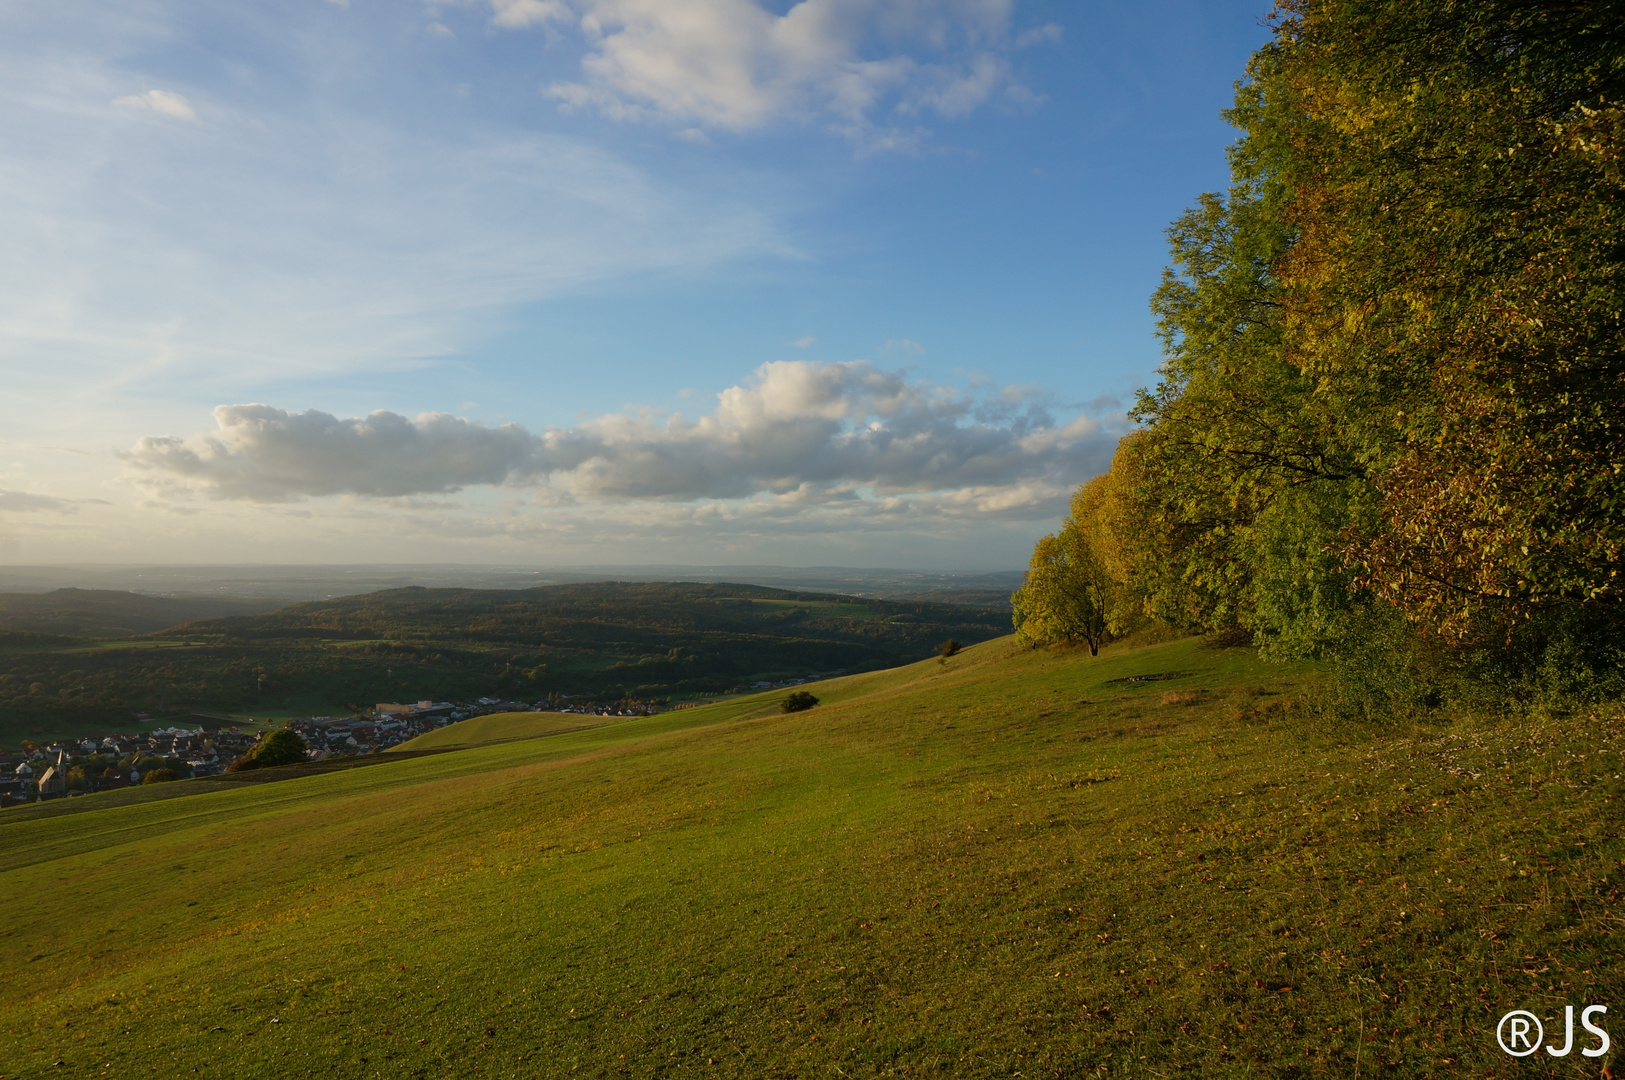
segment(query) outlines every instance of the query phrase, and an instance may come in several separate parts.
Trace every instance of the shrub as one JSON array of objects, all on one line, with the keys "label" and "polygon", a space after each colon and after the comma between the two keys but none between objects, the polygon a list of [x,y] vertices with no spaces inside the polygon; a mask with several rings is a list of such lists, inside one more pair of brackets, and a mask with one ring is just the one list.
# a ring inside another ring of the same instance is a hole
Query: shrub
[{"label": "shrub", "polygon": [[938,647],[939,656],[945,659],[955,655],[960,651],[961,647],[960,643],[954,639],[950,639],[941,643]]},{"label": "shrub", "polygon": [[278,729],[268,733],[246,754],[228,765],[227,771],[232,772],[297,763],[307,760],[308,746],[299,735],[289,729]]},{"label": "shrub", "polygon": [[781,704],[782,711],[786,713],[805,711],[819,704],[819,699],[807,691],[795,691],[786,697]]},{"label": "shrub", "polygon": [[167,768],[160,768],[145,774],[142,779],[142,786],[176,781],[178,778],[174,770]]}]

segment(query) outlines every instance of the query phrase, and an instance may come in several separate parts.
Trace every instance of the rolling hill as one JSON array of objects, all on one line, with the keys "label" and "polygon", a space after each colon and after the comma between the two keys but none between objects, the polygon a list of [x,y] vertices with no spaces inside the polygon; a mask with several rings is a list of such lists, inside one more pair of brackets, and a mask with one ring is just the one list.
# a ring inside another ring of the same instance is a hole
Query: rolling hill
[{"label": "rolling hill", "polygon": [[1318,674],[1188,642],[1087,654],[1020,650],[1004,638],[937,660],[820,683],[817,709],[782,715],[778,692],[643,719],[253,785],[182,782],[0,813],[0,935],[12,976],[0,982],[0,1069],[5,1075],[789,1077],[1240,1076],[1514,1076],[1531,1069],[1495,1049],[1495,1019],[1512,1007],[1560,1017],[1564,1004],[1617,1001],[1622,982],[1617,922],[1625,885],[1619,714],[1452,724],[1408,731],[1327,731],[1311,710]]},{"label": "rolling hill", "polygon": [[0,739],[126,729],[135,713],[342,713],[394,700],[472,700],[483,696],[534,701],[556,694],[605,701],[740,693],[755,683],[888,667],[929,656],[948,637],[970,644],[1008,631],[1008,616],[995,610],[962,605],[894,602],[733,584],[604,582],[512,590],[406,588],[290,605],[269,613],[192,621],[147,636],[98,643],[0,639]]},{"label": "rolling hill", "polygon": [[190,621],[222,617],[259,615],[282,606],[280,601],[244,598],[178,597],[153,596],[115,590],[63,588],[41,593],[0,593],[0,633],[31,633],[87,638],[119,638],[151,633]]}]

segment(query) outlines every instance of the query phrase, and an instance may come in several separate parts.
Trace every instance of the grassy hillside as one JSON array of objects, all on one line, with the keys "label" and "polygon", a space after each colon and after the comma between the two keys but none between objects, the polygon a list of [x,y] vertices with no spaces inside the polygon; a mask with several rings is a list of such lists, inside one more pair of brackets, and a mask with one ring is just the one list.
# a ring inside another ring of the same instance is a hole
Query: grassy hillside
[{"label": "grassy hillside", "polygon": [[0,813],[0,943],[12,977],[0,982],[0,1074],[129,1076],[1080,1077],[1085,1075],[1380,1076],[1595,1075],[1595,1059],[1517,1063],[1494,1048],[1493,1024],[1505,1010],[1621,1000],[1622,784],[1617,714],[1329,738],[1303,726],[1283,704],[1313,688],[1315,673],[1182,642],[1100,656],[1017,651],[1006,638],[951,658],[817,685],[823,705],[781,715],[775,694],[597,728],[119,807],[89,796],[49,810]]},{"label": "grassy hillside", "polygon": [[428,732],[393,748],[390,752],[398,753],[446,747],[459,747],[543,736],[601,726],[614,719],[597,716],[551,712],[495,713],[477,717]]},{"label": "grassy hillside", "polygon": [[185,597],[177,598],[145,595],[122,591],[64,588],[42,593],[0,593],[0,632],[59,635],[84,638],[118,638],[150,633],[195,620],[258,615],[282,606],[280,601],[239,598]]},{"label": "grassy hillside", "polygon": [[930,655],[948,637],[967,643],[989,639],[1009,629],[1008,614],[964,605],[894,602],[730,584],[605,582],[510,590],[408,588],[292,605],[271,613],[186,623],[148,639],[92,643],[0,638],[0,742],[35,733],[47,736],[128,729],[135,713],[329,713],[369,707],[380,701],[498,697],[534,701],[555,694],[614,699],[720,694],[756,681],[890,667]]}]

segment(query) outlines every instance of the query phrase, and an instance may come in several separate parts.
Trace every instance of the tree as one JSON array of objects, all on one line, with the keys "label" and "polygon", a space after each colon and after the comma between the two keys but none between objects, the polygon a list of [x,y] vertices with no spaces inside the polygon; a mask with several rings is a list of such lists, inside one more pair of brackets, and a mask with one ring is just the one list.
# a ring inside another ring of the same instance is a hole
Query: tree
[{"label": "tree", "polygon": [[144,774],[141,782],[143,786],[176,781],[178,777],[174,770],[167,768],[160,768]]},{"label": "tree", "polygon": [[819,704],[819,699],[807,691],[794,691],[781,702],[781,712],[790,713],[808,710]]},{"label": "tree", "polygon": [[944,660],[955,655],[960,651],[961,647],[960,643],[954,639],[950,639],[939,644],[938,649],[939,657]]},{"label": "tree", "polygon": [[1616,0],[1584,0],[1558,5],[1516,0],[1448,0],[1435,4],[1292,0],[1278,37],[1275,85],[1291,122],[1273,124],[1282,178],[1295,194],[1284,214],[1297,239],[1279,268],[1289,361],[1338,400],[1344,428],[1367,460],[1377,494],[1374,517],[1346,534],[1339,552],[1362,584],[1413,619],[1459,641],[1485,621],[1506,627],[1561,607],[1619,605],[1625,594],[1625,378],[1625,247],[1625,175],[1621,152],[1625,123],[1625,12]]},{"label": "tree", "polygon": [[1075,523],[1069,521],[1060,532],[1043,537],[1035,547],[1025,583],[1012,595],[1013,619],[1019,639],[1031,645],[1085,641],[1095,656],[1107,637],[1109,599],[1113,584],[1104,564]]},{"label": "tree", "polygon": [[233,761],[228,767],[228,771],[239,771],[298,763],[308,760],[308,746],[298,734],[288,729],[283,728],[269,732],[245,755]]}]

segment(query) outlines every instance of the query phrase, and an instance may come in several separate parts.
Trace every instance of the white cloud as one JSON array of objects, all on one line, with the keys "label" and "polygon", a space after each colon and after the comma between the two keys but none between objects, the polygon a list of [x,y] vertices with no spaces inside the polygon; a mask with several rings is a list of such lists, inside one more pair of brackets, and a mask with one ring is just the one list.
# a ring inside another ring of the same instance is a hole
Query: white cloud
[{"label": "white cloud", "polygon": [[916,354],[923,354],[926,350],[920,343],[906,338],[888,339],[883,346],[883,350],[890,352],[900,352]]},{"label": "white cloud", "polygon": [[245,375],[256,380],[390,369],[459,353],[499,329],[507,310],[592,284],[652,270],[713,266],[743,255],[783,255],[787,246],[772,223],[777,204],[754,180],[698,182],[653,174],[578,138],[489,127],[451,132],[424,130],[332,104],[311,115],[276,99],[231,105],[231,124],[129,123],[116,114],[170,100],[146,95],[115,111],[103,105],[127,78],[99,56],[25,50],[0,43],[0,232],[7,240],[0,266],[0,353],[31,360],[6,374],[10,391],[34,383],[39,400],[104,399],[173,379],[225,401]]},{"label": "white cloud", "polygon": [[[78,508],[73,500],[65,500],[46,495],[21,491],[0,490],[0,512],[19,512],[23,513],[46,512],[69,514],[77,512]],[[88,500],[96,503],[102,500]]]},{"label": "white cloud", "polygon": [[1049,508],[1071,486],[1105,467],[1122,427],[1082,416],[1060,425],[1049,417],[1041,394],[1018,388],[967,391],[908,380],[863,361],[827,364],[786,360],[762,365],[751,383],[720,392],[714,412],[697,420],[648,410],[614,414],[535,434],[513,424],[492,428],[444,414],[424,414],[413,420],[385,411],[360,419],[342,419],[313,410],[298,414],[264,405],[221,406],[215,410],[216,431],[187,438],[144,436],[124,457],[136,482],[156,491],[255,502],[276,502],[339,494],[384,497],[445,493],[476,484],[545,489],[549,502],[586,503],[750,501],[763,507],[832,509],[840,515],[1006,513]]},{"label": "white cloud", "polygon": [[1019,49],[1044,44],[1059,44],[1063,39],[1064,35],[1063,28],[1057,24],[1051,23],[1024,31],[1015,38],[1015,47]]},{"label": "white cloud", "polygon": [[151,112],[194,123],[198,122],[198,117],[187,98],[178,93],[159,89],[152,89],[139,94],[113,98],[112,105],[128,109]]},{"label": "white cloud", "polygon": [[493,22],[499,26],[512,29],[524,28],[568,19],[571,13],[560,0],[492,0]]},{"label": "white cloud", "polygon": [[751,0],[492,0],[495,24],[512,27],[574,22],[589,46],[580,81],[557,81],[546,92],[568,108],[593,108],[620,120],[653,120],[747,132],[784,121],[825,120],[833,128],[873,148],[906,148],[918,141],[918,131],[897,131],[883,115],[887,108],[908,117],[927,111],[946,117],[963,116],[1010,82],[1003,53],[1013,46],[1008,24],[1013,0],[800,0],[780,15]]},{"label": "white cloud", "polygon": [[314,410],[299,414],[257,404],[218,407],[213,411],[218,431],[184,440],[171,437],[143,437],[124,458],[133,465],[160,478],[159,487],[190,488],[223,498],[268,502],[344,493],[389,497],[454,491],[471,484],[497,484],[528,463],[535,439],[515,424],[493,429],[445,414],[424,414],[414,421],[383,410],[362,419],[342,419]]},{"label": "white cloud", "polygon": [[804,349],[816,344],[817,338],[812,335],[805,335],[795,340],[790,343],[793,348]]}]

